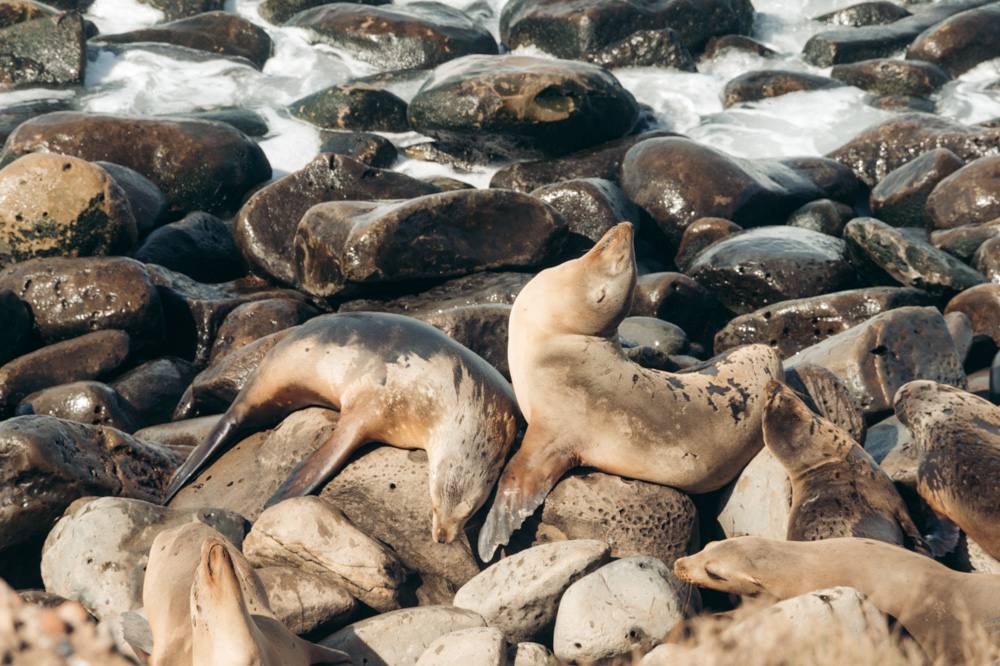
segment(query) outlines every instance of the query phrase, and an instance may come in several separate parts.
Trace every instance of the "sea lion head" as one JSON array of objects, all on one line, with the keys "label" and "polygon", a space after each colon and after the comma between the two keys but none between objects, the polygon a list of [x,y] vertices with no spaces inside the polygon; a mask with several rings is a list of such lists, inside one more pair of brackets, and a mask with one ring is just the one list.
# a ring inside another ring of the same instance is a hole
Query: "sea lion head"
[{"label": "sea lion head", "polygon": [[678,578],[693,585],[741,595],[754,597],[767,592],[765,585],[757,576],[757,572],[763,567],[773,566],[768,557],[767,540],[755,537],[738,537],[710,543],[700,552],[693,555],[676,559],[674,566],[674,571]]}]

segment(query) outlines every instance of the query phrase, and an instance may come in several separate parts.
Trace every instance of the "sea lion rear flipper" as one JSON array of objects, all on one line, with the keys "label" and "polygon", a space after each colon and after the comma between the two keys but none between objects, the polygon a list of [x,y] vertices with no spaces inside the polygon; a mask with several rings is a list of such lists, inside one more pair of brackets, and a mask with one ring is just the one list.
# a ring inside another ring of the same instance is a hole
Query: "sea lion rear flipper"
[{"label": "sea lion rear flipper", "polygon": [[314,643],[310,645],[309,652],[310,664],[354,664],[353,660],[350,655],[342,651],[320,645]]},{"label": "sea lion rear flipper", "polygon": [[212,460],[225,451],[225,445],[233,439],[241,429],[241,425],[231,411],[227,411],[225,415],[220,419],[206,437],[194,450],[175,472],[160,504],[167,505],[173,498],[187,483],[204,469]]},{"label": "sea lion rear flipper", "polygon": [[512,534],[543,502],[557,480],[577,463],[571,449],[529,424],[521,447],[508,463],[500,479],[493,504],[481,529],[478,541],[479,556],[485,562],[491,561],[497,546],[507,544]]}]

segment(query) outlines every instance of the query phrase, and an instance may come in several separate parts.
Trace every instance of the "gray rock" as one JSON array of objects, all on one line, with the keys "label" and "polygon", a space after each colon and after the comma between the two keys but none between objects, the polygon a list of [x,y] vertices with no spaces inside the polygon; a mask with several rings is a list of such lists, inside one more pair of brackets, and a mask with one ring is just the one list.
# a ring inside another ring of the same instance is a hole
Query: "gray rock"
[{"label": "gray rock", "polygon": [[304,571],[296,567],[269,566],[255,570],[267,592],[271,610],[290,631],[299,635],[315,632],[336,630],[346,624],[357,608],[357,602],[346,590],[322,576]]},{"label": "gray rock", "polygon": [[675,324],[655,318],[629,316],[619,325],[619,334],[622,339],[631,342],[635,346],[648,346],[668,354],[684,354],[688,348],[688,341],[686,333],[680,327]]},{"label": "gray rock", "polygon": [[869,428],[864,448],[894,482],[916,489],[916,473],[919,462],[918,450],[911,434],[893,414]]},{"label": "gray rock", "polygon": [[168,422],[179,400],[195,376],[195,370],[192,364],[174,357],[161,357],[138,366],[108,384],[135,411],[137,428],[142,428],[157,424]]},{"label": "gray rock", "polygon": [[978,248],[986,241],[1000,234],[1000,218],[992,221],[978,224],[964,225],[950,229],[932,231],[930,237],[930,244],[946,252],[967,263],[971,262]]},{"label": "gray rock", "polygon": [[726,538],[742,536],[760,536],[780,540],[786,539],[792,499],[791,483],[787,471],[768,449],[764,447],[721,495],[717,520]]},{"label": "gray rock", "polygon": [[0,91],[36,86],[69,85],[83,83],[87,61],[86,35],[83,20],[79,13],[71,11],[52,16],[43,16],[0,28]]},{"label": "gray rock", "polygon": [[416,666],[507,666],[507,643],[503,635],[499,630],[487,627],[458,630],[440,637],[430,644],[418,660]]}]

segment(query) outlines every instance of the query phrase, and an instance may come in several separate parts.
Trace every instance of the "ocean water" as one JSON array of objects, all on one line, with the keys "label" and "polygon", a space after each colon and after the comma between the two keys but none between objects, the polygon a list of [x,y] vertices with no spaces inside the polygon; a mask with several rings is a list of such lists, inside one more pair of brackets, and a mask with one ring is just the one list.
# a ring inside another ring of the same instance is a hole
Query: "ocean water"
[{"label": "ocean water", "polygon": [[[92,45],[84,88],[58,91],[39,89],[0,94],[0,108],[27,100],[77,97],[76,106],[87,111],[124,114],[163,115],[234,106],[255,110],[265,118],[271,130],[260,142],[277,176],[304,166],[316,153],[321,142],[318,129],[288,116],[285,107],[301,97],[351,78],[373,74],[379,70],[324,45],[310,45],[302,29],[271,26],[257,14],[258,0],[228,0],[226,9],[264,28],[274,41],[274,52],[261,71],[246,64],[200,52],[144,45],[108,48]],[[638,100],[653,109],[657,124],[740,157],[822,155],[847,141],[864,128],[893,114],[867,105],[868,95],[855,87],[796,93],[724,109],[720,97],[725,84],[735,76],[758,69],[785,69],[829,75],[829,69],[816,68],[803,61],[799,54],[809,37],[830,27],[810,18],[854,4],[859,0],[754,0],[757,16],[753,36],[781,54],[771,59],[731,51],[699,63],[697,74],[659,68],[630,68],[614,70],[615,76]],[[934,99],[937,113],[969,124],[1000,116],[1000,95],[985,88],[1000,78],[1000,59],[984,63],[945,87]],[[87,15],[106,35],[153,25],[162,19],[162,12],[133,0],[96,0]],[[419,178],[445,174],[485,188],[498,164],[469,171],[402,158],[396,168]],[[448,4],[471,11],[498,37],[498,19],[504,0],[443,0]],[[426,139],[415,132],[385,136],[401,147]],[[419,80],[389,88],[405,99],[411,97],[421,85]],[[518,51],[545,56],[537,48]]]}]

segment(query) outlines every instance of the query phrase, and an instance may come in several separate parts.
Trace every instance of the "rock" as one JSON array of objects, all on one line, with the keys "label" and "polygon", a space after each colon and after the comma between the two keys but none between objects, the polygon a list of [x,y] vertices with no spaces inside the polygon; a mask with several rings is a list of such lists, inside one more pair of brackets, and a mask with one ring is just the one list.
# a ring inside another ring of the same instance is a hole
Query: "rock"
[{"label": "rock", "polygon": [[716,217],[704,217],[694,221],[684,229],[674,261],[680,270],[688,270],[691,264],[701,251],[713,244],[723,239],[743,231],[742,227],[724,218]]},{"label": "rock", "polygon": [[325,153],[319,155],[303,168],[259,190],[241,208],[233,226],[233,239],[253,271],[276,279],[288,285],[295,282],[293,246],[296,228],[304,213],[314,205],[324,202],[345,200],[366,201],[381,199],[408,199],[438,192],[440,188],[399,173],[375,169],[345,156]]},{"label": "rock", "polygon": [[401,604],[401,587],[405,577],[404,567],[391,551],[356,528],[336,506],[321,498],[308,496],[289,499],[267,508],[258,516],[244,543],[244,553],[253,566],[287,566],[312,573],[342,587],[360,601],[380,612],[399,609]]},{"label": "rock", "polygon": [[928,293],[917,289],[893,287],[870,287],[781,302],[732,319],[715,335],[714,352],[719,354],[738,346],[759,343],[768,344],[777,351],[782,358],[786,358],[805,348],[866,321],[876,314],[899,307],[935,305],[935,299]]},{"label": "rock", "polygon": [[784,70],[755,70],[738,76],[728,82],[723,90],[722,99],[725,109],[742,102],[762,100],[795,92],[822,90],[841,87],[845,84],[829,77]]},{"label": "rock", "polygon": [[498,54],[497,46],[492,34],[459,9],[441,3],[423,0],[403,5],[373,7],[354,3],[335,3],[301,11],[284,24],[305,29],[314,43],[319,42],[344,51],[352,57],[380,68],[393,70],[430,69],[452,59],[473,54]]},{"label": "rock", "polygon": [[925,205],[930,194],[941,181],[964,166],[965,162],[946,148],[938,148],[929,151],[891,172],[873,188],[870,197],[870,205],[874,216],[893,226],[901,227],[906,226],[923,227],[928,225],[925,219]]},{"label": "rock", "polygon": [[776,226],[750,230],[719,241],[700,253],[687,270],[688,274],[712,293],[724,306],[739,314],[747,313],[766,305],[792,299],[849,289],[856,285],[855,269],[847,260],[847,246],[842,240],[806,229]]},{"label": "rock", "polygon": [[985,6],[959,13],[929,28],[917,37],[906,52],[907,60],[927,61],[946,69],[952,76],[957,76],[983,62],[1000,56],[1000,46],[995,38],[1000,28],[1000,7],[992,6]]},{"label": "rock", "polygon": [[326,131],[321,132],[322,143],[318,152],[340,154],[377,169],[389,169],[395,164],[398,158],[398,151],[392,142],[378,134],[366,132]]},{"label": "rock", "polygon": [[486,304],[457,307],[437,313],[421,314],[418,318],[438,328],[483,358],[488,362],[509,380],[509,370],[507,354],[508,338],[508,328],[511,306],[499,304]]},{"label": "rock", "polygon": [[[326,3],[321,0],[264,0],[257,9],[259,15],[272,24],[281,25],[300,12]],[[392,4],[383,0],[368,0],[362,4],[375,5]]]},{"label": "rock", "polygon": [[1000,561],[985,551],[972,539],[962,531],[959,536],[959,541],[955,548],[956,570],[973,573],[982,573],[990,575],[1000,574]]},{"label": "rock", "polygon": [[86,256],[116,254],[130,254],[136,247],[137,234],[135,221],[130,204],[124,192],[103,168],[77,158],[44,154],[34,154],[21,157],[0,170],[0,197],[5,204],[0,212],[0,266],[7,266],[36,257],[57,256]]},{"label": "rock", "polygon": [[201,522],[213,527],[238,546],[243,540],[245,519],[240,515],[224,510],[206,508],[175,510],[138,500],[113,497],[106,497],[75,503],[48,535],[43,549],[41,571],[47,590],[82,603],[101,620],[109,619],[124,612],[142,609],[142,583],[153,540],[162,531],[190,522]]},{"label": "rock", "polygon": [[623,39],[608,45],[596,52],[583,54],[583,58],[587,61],[609,69],[624,67],[657,67],[672,68],[689,72],[697,72],[694,61],[679,33],[669,27],[664,29],[635,31]]},{"label": "rock", "polygon": [[127,433],[133,433],[137,428],[138,418],[133,407],[113,389],[106,384],[93,381],[84,381],[65,384],[33,393],[22,400],[16,409],[17,415],[42,414],[80,423],[112,427]]},{"label": "rock", "polygon": [[688,3],[675,0],[653,4],[622,2],[606,5],[589,4],[575,0],[562,0],[546,2],[539,0],[516,0],[504,6],[500,19],[500,40],[512,49],[521,46],[533,45],[560,58],[580,58],[626,38],[638,30],[671,28],[678,33],[684,45],[691,51],[700,49],[711,36],[729,34],[751,34],[754,12],[751,3],[741,0],[713,0],[697,3]]},{"label": "rock", "polygon": [[78,13],[72,11],[50,16],[44,16],[0,27],[0,92],[10,90],[35,86],[71,85],[83,83],[87,61],[86,37],[83,19]]},{"label": "rock", "polygon": [[658,319],[650,317],[636,317],[632,316],[625,319],[619,326],[619,334],[623,340],[631,342],[633,346],[648,346],[668,354],[684,354],[688,348],[688,340],[684,331],[677,325]]},{"label": "rock", "polygon": [[906,9],[894,3],[886,1],[874,1],[872,2],[864,2],[831,12],[815,17],[814,20],[837,25],[859,27],[863,26],[888,24],[912,15]]},{"label": "rock", "polygon": [[232,126],[248,136],[258,138],[267,135],[270,129],[266,120],[259,112],[250,109],[237,107],[230,107],[204,111],[194,111],[177,115],[178,117],[223,122]]},{"label": "rock", "polygon": [[941,68],[931,64],[917,61],[905,61],[886,58],[881,58],[833,66],[830,76],[835,79],[877,95],[909,95],[927,98],[951,80],[951,76]]},{"label": "rock", "polygon": [[409,104],[407,113],[410,124],[415,130],[442,143],[473,148],[484,153],[520,159],[554,157],[597,145],[621,137],[632,129],[638,117],[638,104],[608,71],[589,63],[558,61],[530,56],[505,55],[501,56],[466,56],[438,68]]},{"label": "rock", "polygon": [[116,330],[106,330],[87,334],[50,345],[19,357],[0,367],[0,412],[8,414],[13,407],[31,393],[70,382],[100,378],[118,368],[129,355],[131,344],[127,333]]},{"label": "rock", "polygon": [[932,231],[930,238],[931,244],[965,262],[970,263],[980,245],[987,240],[1000,234],[1000,218],[989,222],[969,225],[964,225],[950,229]]},{"label": "rock", "polygon": [[134,255],[137,260],[160,265],[201,282],[223,282],[241,277],[247,273],[247,266],[234,243],[230,231],[220,219],[208,213],[194,211],[179,221],[161,227],[150,233]]},{"label": "rock", "polygon": [[32,325],[28,309],[25,304],[14,292],[0,288],[0,319],[5,323],[0,329],[0,364],[5,363],[23,352],[30,336]]},{"label": "rock", "polygon": [[175,21],[188,16],[193,16],[209,12],[220,11],[224,9],[224,2],[220,0],[143,0],[143,4],[148,4],[164,13],[165,21]]},{"label": "rock", "polygon": [[340,629],[354,613],[357,606],[355,599],[344,589],[321,576],[291,567],[270,566],[256,570],[267,593],[271,609],[281,622],[293,633],[300,635],[316,632]]},{"label": "rock", "polygon": [[362,311],[381,311],[398,313],[420,318],[431,317],[459,307],[479,305],[511,305],[523,286],[534,276],[529,273],[499,272],[479,273],[450,280],[419,294],[400,297],[390,301],[356,300],[346,302],[341,305],[339,312]]},{"label": "rock", "polygon": [[786,470],[768,449],[764,448],[757,454],[737,477],[721,492],[717,520],[726,538],[742,536],[760,536],[785,541],[791,509],[792,495],[791,483]]},{"label": "rock", "polygon": [[988,281],[983,275],[946,253],[925,242],[905,236],[894,228],[873,218],[858,218],[846,225],[844,235],[854,264],[863,275],[876,284],[894,283],[918,288],[939,296],[949,297],[960,291]]},{"label": "rock", "polygon": [[964,364],[973,345],[974,337],[973,325],[970,318],[965,314],[958,311],[954,311],[945,315],[945,320],[952,337],[959,356]]},{"label": "rock", "polygon": [[873,98],[867,101],[868,105],[876,109],[901,113],[904,112],[919,112],[931,114],[935,112],[935,105],[933,101],[925,98],[908,95],[887,95]]},{"label": "rock", "polygon": [[318,314],[317,310],[304,301],[287,298],[275,298],[245,303],[238,306],[229,313],[219,327],[210,355],[210,363],[214,363],[228,354],[243,348],[262,337],[299,325]]},{"label": "rock", "polygon": [[484,627],[458,630],[439,637],[428,646],[417,661],[415,666],[448,666],[507,666],[507,643],[503,634],[496,629]]},{"label": "rock", "polygon": [[51,16],[57,12],[29,0],[5,0],[0,7],[0,28],[5,28],[20,23],[43,17]]},{"label": "rock", "polygon": [[717,303],[707,290],[694,280],[680,273],[670,272],[660,272],[643,275],[638,277],[629,316],[640,316],[653,317],[676,324],[693,340],[701,341],[705,339],[707,327],[719,308]]},{"label": "rock", "polygon": [[981,274],[992,282],[1000,281],[1000,239],[994,238],[990,238],[981,244],[974,255],[971,262],[972,266]]},{"label": "rock", "polygon": [[968,316],[972,324],[974,336],[988,336],[1000,346],[1000,285],[993,283],[988,283],[971,288],[953,297],[948,303],[944,311],[946,315],[958,312],[963,313]]},{"label": "rock", "polygon": [[567,242],[571,249],[579,249],[581,255],[603,237],[606,232],[619,222],[628,221],[638,228],[640,220],[638,207],[628,199],[618,186],[608,180],[597,178],[586,178],[569,180],[544,186],[532,191],[530,195],[543,201],[562,214],[568,223],[569,235]]},{"label": "rock", "polygon": [[560,666],[560,662],[545,646],[538,643],[528,642],[521,642],[512,648],[513,656],[513,666]]},{"label": "rock", "polygon": [[811,362],[829,370],[847,387],[867,416],[892,408],[893,395],[903,384],[916,379],[929,379],[961,388],[967,387],[965,375],[952,338],[942,315],[934,308],[902,307],[878,314],[865,322],[799,352],[784,362],[787,369]]},{"label": "rock", "polygon": [[186,361],[175,357],[162,357],[143,364],[129,371],[108,384],[134,411],[137,427],[142,428],[169,421],[176,405],[196,374],[194,366]]},{"label": "rock", "polygon": [[821,199],[806,204],[790,214],[786,225],[806,229],[836,237],[840,237],[847,222],[855,216],[854,209],[846,204],[826,199]]},{"label": "rock", "polygon": [[293,116],[324,129],[358,130],[392,132],[406,132],[409,128],[406,117],[406,102],[392,93],[366,83],[348,82],[328,87],[292,103],[289,108]]},{"label": "rock", "polygon": [[609,561],[610,548],[607,544],[594,540],[574,540],[537,546],[497,562],[468,582],[456,593],[454,602],[456,606],[474,611],[486,619],[487,625],[501,630],[510,642],[528,640],[551,625],[556,615],[556,605],[563,594],[571,584]]},{"label": "rock", "polygon": [[52,523],[76,499],[90,495],[112,495],[154,502],[159,500],[173,471],[181,462],[180,457],[165,447],[133,438],[114,429],[78,424],[46,416],[21,416],[0,423],[0,457],[5,461],[0,470],[0,546],[2,551],[47,533]]},{"label": "rock", "polygon": [[665,563],[653,557],[630,557],[610,563],[576,581],[565,591],[560,602],[553,633],[553,651],[558,658],[570,663],[599,662],[603,660],[630,656],[636,650],[646,651],[664,641],[675,625],[685,618],[688,612],[700,610],[700,598],[696,589],[680,580]]},{"label": "rock", "polygon": [[[0,165],[8,164],[18,157],[33,152],[58,153],[92,161],[103,160],[131,168],[150,179],[166,196],[172,216],[196,210],[223,215],[235,210],[248,190],[271,177],[270,166],[262,150],[248,138],[230,125],[216,122],[184,119],[120,117],[72,112],[57,112],[43,115],[22,123],[10,136],[0,156]],[[164,152],[172,155],[170,160],[159,159]]]},{"label": "rock", "polygon": [[139,239],[146,236],[164,221],[167,212],[168,204],[165,196],[153,182],[133,169],[105,161],[99,161],[92,163],[103,169],[121,188],[129,201],[135,221]]},{"label": "rock", "polygon": [[211,53],[245,58],[260,70],[271,54],[272,40],[263,29],[238,16],[221,11],[213,11],[125,33],[99,36],[95,42],[109,44],[152,43],[168,43]]},{"label": "rock", "polygon": [[296,278],[303,289],[316,296],[332,296],[352,283],[388,282],[423,277],[453,276],[490,269],[535,266],[554,254],[566,232],[566,222],[555,210],[527,195],[501,190],[462,190],[429,195],[402,202],[383,203],[351,202],[331,202],[315,205],[302,217],[295,236]]},{"label": "rock", "polygon": [[179,451],[184,450],[183,457],[186,458],[190,453],[207,435],[217,422],[221,415],[214,415],[210,416],[193,418],[181,421],[160,424],[142,429],[133,434],[138,438],[161,444]]},{"label": "rock", "polygon": [[798,172],[813,182],[821,191],[823,198],[829,199],[852,206],[856,202],[860,188],[859,180],[848,167],[832,159],[825,157],[788,157],[777,160],[779,164]]},{"label": "rock", "polygon": [[895,483],[915,490],[919,458],[919,454],[911,433],[902,424],[896,416],[892,415],[875,424],[869,429],[864,448]]},{"label": "rock", "polygon": [[988,222],[1000,217],[1000,154],[978,159],[960,168],[941,180],[930,193],[926,201],[926,217],[929,226],[935,229],[946,229],[964,225]]}]

